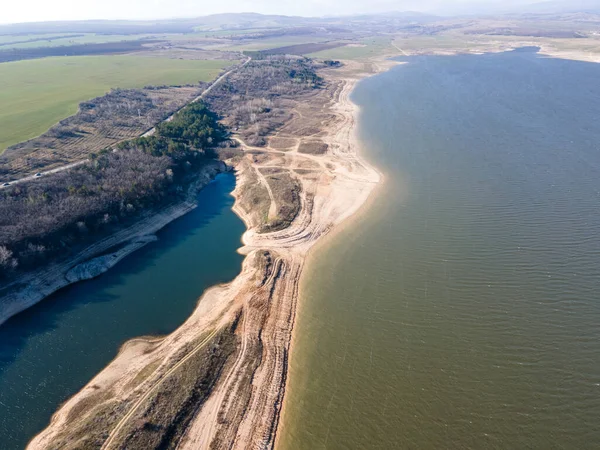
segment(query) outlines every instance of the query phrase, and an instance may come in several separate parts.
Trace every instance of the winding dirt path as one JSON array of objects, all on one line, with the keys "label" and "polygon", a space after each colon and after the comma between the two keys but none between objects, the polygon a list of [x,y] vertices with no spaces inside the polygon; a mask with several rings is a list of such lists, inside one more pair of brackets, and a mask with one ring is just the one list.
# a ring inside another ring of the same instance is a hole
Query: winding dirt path
[{"label": "winding dirt path", "polygon": [[216,329],[209,334],[202,342],[195,347],[183,358],[148,388],[146,392],[129,410],[113,429],[103,446],[101,448],[104,450],[110,449],[116,437],[123,428],[137,411],[140,406],[153,394],[168,377],[174,373],[184,364],[208,344],[213,337],[220,331]]},{"label": "winding dirt path", "polygon": [[256,174],[261,183],[266,189],[269,195],[270,201],[270,205],[268,213],[268,220],[272,220],[276,217],[277,213],[277,204],[273,192],[269,183],[264,175],[261,170],[264,166],[259,166],[261,167],[254,168]]}]

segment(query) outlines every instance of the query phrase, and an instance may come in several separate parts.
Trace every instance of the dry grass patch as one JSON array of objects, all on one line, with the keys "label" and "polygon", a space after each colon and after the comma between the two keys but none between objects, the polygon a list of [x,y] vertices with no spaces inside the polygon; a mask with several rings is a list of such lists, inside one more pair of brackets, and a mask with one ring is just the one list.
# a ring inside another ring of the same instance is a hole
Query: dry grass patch
[{"label": "dry grass patch", "polygon": [[276,218],[265,224],[259,231],[263,233],[277,231],[287,228],[297,216],[301,208],[301,199],[300,195],[302,191],[300,183],[288,171],[265,176],[271,188],[277,208]]},{"label": "dry grass patch", "polygon": [[145,366],[127,385],[125,389],[127,391],[132,390],[136,388],[150,377],[156,370],[160,365],[162,361],[154,361]]},{"label": "dry grass patch", "polygon": [[318,175],[317,176],[320,174],[320,171],[311,169],[294,169],[294,172],[298,174],[299,175],[310,175],[312,176],[306,177],[304,178],[306,179],[310,179],[312,180],[317,178],[318,177],[312,175]]},{"label": "dry grass patch", "polygon": [[240,180],[241,182],[239,186],[240,193],[238,197],[238,204],[248,218],[251,226],[260,228],[268,219],[268,214],[271,202],[268,190],[261,182],[254,170],[247,161],[242,161],[238,169],[241,173]]},{"label": "dry grass patch", "polygon": [[293,148],[296,144],[298,140],[291,138],[273,137],[269,139],[269,146],[274,149],[285,150]]},{"label": "dry grass patch", "polygon": [[275,167],[271,167],[267,168],[259,168],[260,172],[266,177],[273,175],[281,174],[283,173],[287,173],[286,169]]},{"label": "dry grass patch", "polygon": [[106,401],[110,393],[99,393],[91,395],[88,399],[83,400],[81,407],[77,407],[69,414],[70,426],[66,428],[53,439],[48,448],[52,448],[68,450],[95,450],[99,449],[107,438],[110,430],[126,412],[132,401],[120,402],[116,400]]},{"label": "dry grass patch", "polygon": [[273,158],[272,156],[267,153],[253,152],[248,152],[248,155],[252,163],[260,165],[263,164],[271,162]]},{"label": "dry grass patch", "polygon": [[322,141],[318,140],[312,141],[302,141],[299,146],[298,152],[303,153],[317,155],[321,155],[326,153],[328,149],[328,145]]},{"label": "dry grass patch", "polygon": [[118,449],[130,449],[134,448],[145,449],[157,448],[166,449],[175,449],[194,416],[211,392],[221,373],[226,362],[235,351],[238,345],[238,338],[235,333],[239,320],[235,320],[232,325],[222,330],[179,368],[162,381],[160,387],[149,399],[145,401],[118,436]]}]

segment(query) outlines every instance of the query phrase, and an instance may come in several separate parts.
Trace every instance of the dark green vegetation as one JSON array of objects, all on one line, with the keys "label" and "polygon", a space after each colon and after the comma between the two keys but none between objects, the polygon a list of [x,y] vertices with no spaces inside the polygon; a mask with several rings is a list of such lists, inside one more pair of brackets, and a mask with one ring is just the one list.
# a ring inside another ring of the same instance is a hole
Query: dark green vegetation
[{"label": "dark green vegetation", "polygon": [[0,192],[0,277],[16,269],[29,269],[42,263],[51,257],[81,242],[87,242],[101,233],[106,233],[141,215],[148,209],[182,198],[185,194],[185,186],[193,179],[196,172],[214,156],[211,148],[220,144],[227,136],[225,129],[218,122],[218,117],[201,102],[190,104],[175,115],[172,121],[158,126],[154,136],[137,139],[121,145],[121,151],[113,151],[109,148],[93,155],[90,162],[71,170],[5,189]]},{"label": "dark green vegetation", "polygon": [[133,40],[111,43],[96,43],[51,47],[15,48],[4,50],[0,49],[0,63],[12,61],[58,56],[106,55],[115,54],[121,54],[142,51],[146,49],[145,45],[156,44],[162,42],[157,40]]},{"label": "dark green vegetation", "polygon": [[163,122],[157,125],[154,134],[148,137],[143,137],[122,143],[117,147],[124,149],[141,148],[145,153],[155,156],[169,156],[176,161],[186,160],[190,152],[200,149],[212,148],[227,139],[227,132],[223,126],[218,123],[219,117],[206,106],[203,102],[199,101],[189,105],[176,114],[172,120]]}]

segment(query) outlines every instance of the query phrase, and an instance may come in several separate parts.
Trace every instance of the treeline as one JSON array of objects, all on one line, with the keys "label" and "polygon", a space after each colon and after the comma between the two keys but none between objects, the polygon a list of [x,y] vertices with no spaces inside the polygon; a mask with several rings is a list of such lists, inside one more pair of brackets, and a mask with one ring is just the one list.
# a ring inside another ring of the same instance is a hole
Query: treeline
[{"label": "treeline", "polygon": [[181,198],[185,191],[184,187],[193,177],[195,171],[213,157],[212,149],[227,138],[227,132],[218,121],[219,117],[199,101],[184,108],[171,121],[157,126],[155,136],[136,139],[120,145],[120,150],[106,149],[91,156],[90,162],[67,171],[45,176],[34,181],[13,186],[0,191],[0,278],[5,278],[16,270],[26,270],[36,267],[59,253],[63,254],[79,244],[83,244],[132,221],[146,210]]},{"label": "treeline", "polygon": [[148,44],[156,44],[165,42],[161,40],[142,39],[138,40],[127,40],[119,42],[91,43],[57,46],[23,47],[0,50],[0,63],[28,59],[32,59],[56,56],[73,56],[96,55],[105,55],[127,53],[146,50]]}]

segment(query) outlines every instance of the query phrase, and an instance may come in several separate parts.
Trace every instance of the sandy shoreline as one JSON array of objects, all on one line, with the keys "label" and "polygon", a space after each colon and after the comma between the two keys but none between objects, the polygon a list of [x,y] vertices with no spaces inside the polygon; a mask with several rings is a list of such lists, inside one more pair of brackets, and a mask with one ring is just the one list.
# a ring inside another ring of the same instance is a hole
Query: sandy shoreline
[{"label": "sandy shoreline", "polygon": [[[369,211],[375,200],[382,190],[385,183],[385,177],[376,167],[364,162],[377,172],[380,178],[377,184],[362,203],[358,204],[356,210],[348,217],[338,224],[327,234],[322,237],[306,254],[304,265],[304,269],[299,279],[298,302],[296,308],[296,316],[302,315],[303,305],[302,299],[304,295],[302,287],[305,282],[303,277],[310,272],[310,266],[315,263],[320,254],[333,248],[333,244],[336,238],[356,225]],[[276,439],[274,445],[275,449],[282,448],[279,439],[282,431],[281,426],[285,426],[286,416],[288,413],[286,406],[289,397],[285,395],[279,421],[280,425],[277,430]],[[298,340],[298,331],[294,324],[289,349],[291,355]],[[357,130],[355,125],[353,140],[355,141],[359,156],[365,161],[364,156],[360,155],[361,145],[357,135]],[[357,123],[360,112],[360,108],[352,102],[355,108],[355,116]],[[352,91],[361,80],[361,78],[354,83]],[[288,377],[286,381],[286,391],[290,381]]]},{"label": "sandy shoreline", "polygon": [[[358,205],[357,210],[349,217],[339,224],[329,233],[323,236],[307,253],[305,261],[303,274],[310,274],[310,266],[314,263],[321,253],[332,249],[335,239],[352,227],[369,213],[371,207],[379,195],[383,193],[385,186],[385,179],[382,173],[376,167],[369,164],[360,152],[362,145],[357,135],[357,128],[353,137],[357,149],[357,153],[365,165],[370,167],[380,175],[380,181],[365,201]],[[535,42],[523,42],[508,48],[498,47],[484,53],[498,53],[511,51],[526,46],[540,46],[539,55],[546,57],[587,62],[600,63],[600,55],[587,52],[575,51],[565,51]],[[303,305],[301,300],[304,294],[302,289],[304,282],[301,276],[298,296],[299,300],[296,310],[296,315],[301,315]],[[386,65],[376,69],[374,74],[365,76],[355,81],[354,86],[363,79],[388,70],[391,66]],[[287,411],[285,399],[281,413],[280,424],[285,425]],[[459,55],[459,51],[436,51],[429,54],[444,55]],[[295,328],[290,343],[290,352],[292,352],[299,333]],[[404,56],[409,57],[418,55],[418,53],[409,54],[397,46],[393,45]],[[355,108],[355,115],[357,123],[361,108],[353,104]],[[283,448],[277,439],[274,448]],[[471,53],[484,54],[473,50]]]},{"label": "sandy shoreline", "polygon": [[[359,79],[397,65],[389,60],[376,68],[351,66],[326,72],[329,89],[326,97],[315,97],[310,104],[299,103],[296,112],[300,118],[312,116],[301,109],[322,105],[322,118],[318,136],[329,145],[329,152],[319,156],[303,154],[296,150],[284,151],[269,147],[262,149],[262,161],[255,161],[258,150],[245,145],[248,154],[236,163],[237,186],[233,194],[236,199],[234,210],[249,228],[242,238],[244,246],[240,250],[246,257],[240,274],[233,282],[207,290],[191,317],[172,334],[158,341],[133,340],[125,344],[116,358],[81,391],[65,403],[53,417],[50,426],[32,440],[28,448],[78,448],[84,432],[90,436],[90,422],[103,429],[94,438],[101,448],[125,448],[141,419],[178,370],[206,349],[221,332],[235,322],[236,351],[226,359],[201,406],[193,412],[181,433],[179,448],[208,448],[226,443],[231,448],[273,448],[275,442],[287,379],[288,360],[299,294],[299,281],[308,254],[320,239],[338,229],[366,203],[382,176],[361,158],[355,127],[359,108],[348,99]],[[244,202],[257,174],[267,174],[276,168],[288,172],[301,186],[301,210],[289,227],[276,232],[259,234],[256,214]],[[287,133],[285,128],[277,134],[300,141],[291,129]],[[117,418],[113,411],[123,411]]]}]

